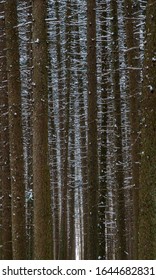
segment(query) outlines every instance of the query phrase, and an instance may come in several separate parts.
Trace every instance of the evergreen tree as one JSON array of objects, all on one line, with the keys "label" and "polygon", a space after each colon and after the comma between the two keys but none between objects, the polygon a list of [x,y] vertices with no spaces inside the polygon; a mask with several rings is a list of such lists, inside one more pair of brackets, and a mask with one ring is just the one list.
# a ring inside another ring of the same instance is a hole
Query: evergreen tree
[{"label": "evergreen tree", "polygon": [[0,16],[1,14],[0,23],[0,43],[1,47],[0,52],[0,63],[1,67],[0,76],[0,86],[1,90],[0,101],[1,111],[0,109],[1,127],[1,162],[2,160],[1,167],[1,185],[2,191],[1,195],[2,199],[2,224],[1,228],[2,234],[2,259],[6,260],[8,259],[12,259],[12,233],[11,210],[11,188],[10,165],[10,158],[9,133],[8,102],[7,72],[6,63],[6,43],[5,32],[4,9],[4,3],[0,3]]},{"label": "evergreen tree", "polygon": [[33,20],[33,32],[32,36],[33,40],[33,98],[34,101],[33,108],[33,176],[34,198],[34,258],[42,260],[45,259],[52,259],[52,223],[51,200],[50,183],[49,170],[48,159],[49,161],[48,152],[48,69],[47,71],[48,63],[47,29],[46,23],[47,13],[47,1],[43,0],[39,1],[38,0],[34,0],[32,4]]},{"label": "evergreen tree", "polygon": [[97,226],[97,212],[98,190],[99,181],[98,178],[98,157],[97,134],[97,80],[96,57],[96,0],[88,0],[87,3],[87,60],[88,82],[88,181],[89,207],[88,211],[89,215],[88,236],[88,259],[94,260],[98,258],[98,247]]},{"label": "evergreen tree", "polygon": [[25,196],[24,173],[23,148],[22,133],[21,105],[21,83],[20,79],[19,56],[18,29],[17,28],[17,1],[15,0],[11,1],[7,0],[5,2],[5,21],[6,43],[7,53],[6,51],[7,65],[8,94],[9,116],[9,132],[10,154],[11,185],[11,193],[12,215],[12,237],[13,259],[26,259],[26,249],[25,242],[26,238],[25,217]]},{"label": "evergreen tree", "polygon": [[141,108],[142,118],[141,141],[141,155],[140,178],[140,189],[139,196],[140,200],[139,223],[139,259],[145,259],[152,260],[156,259],[156,206],[155,202],[156,194],[156,180],[155,176],[156,172],[156,114],[155,106],[156,102],[156,81],[155,77],[156,73],[156,32],[155,34],[156,26],[156,6],[154,0],[149,0],[147,5],[146,24],[146,42],[145,49],[144,64],[142,96]]}]

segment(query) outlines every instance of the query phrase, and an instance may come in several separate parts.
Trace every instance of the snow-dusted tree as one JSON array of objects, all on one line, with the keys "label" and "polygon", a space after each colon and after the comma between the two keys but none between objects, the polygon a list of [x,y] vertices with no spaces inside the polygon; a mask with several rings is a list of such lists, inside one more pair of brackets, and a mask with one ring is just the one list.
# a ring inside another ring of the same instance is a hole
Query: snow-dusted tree
[{"label": "snow-dusted tree", "polygon": [[46,23],[47,13],[47,1],[43,0],[39,1],[38,0],[34,0],[32,4],[33,24],[33,32],[32,36],[33,46],[33,101],[34,101],[33,108],[33,175],[34,197],[34,259],[52,259],[52,222],[51,203],[50,180],[49,174],[48,153],[48,69],[47,71],[48,63],[47,29]]},{"label": "snow-dusted tree", "polygon": [[25,196],[24,173],[23,153],[22,132],[21,107],[21,83],[20,79],[19,56],[18,31],[17,28],[17,1],[13,0],[14,1],[5,0],[5,22],[6,44],[7,52],[6,50],[7,66],[8,92],[9,118],[9,130],[10,152],[10,159],[11,181],[11,188],[12,220],[12,237],[13,259],[26,259],[26,246],[25,242],[26,238],[25,225]]},{"label": "snow-dusted tree", "polygon": [[[81,163],[82,185],[82,193],[79,198],[79,202],[81,206],[81,200],[83,201],[83,205],[80,209],[80,217],[83,221],[80,226],[81,236],[81,258],[86,259],[88,258],[88,237],[87,233],[88,227],[88,187],[87,180],[88,176],[87,171],[87,140],[86,136],[87,134],[86,119],[85,92],[84,83],[86,83],[83,62],[83,50],[81,45],[80,30],[80,13],[78,4],[78,0],[74,0],[73,3],[74,10],[73,11],[74,14],[73,21],[76,24],[73,24],[73,31],[75,39],[75,46],[73,50],[75,59],[75,64],[77,80],[77,87],[78,97],[76,101],[77,102],[78,114],[80,130],[80,136],[79,143],[80,147]],[[85,9],[83,13],[86,13]],[[81,197],[82,194],[82,199]]]},{"label": "snow-dusted tree", "polygon": [[1,44],[0,53],[0,63],[1,67],[0,76],[0,92],[1,90],[0,99],[0,116],[1,122],[0,120],[1,128],[1,156],[1,185],[2,191],[1,195],[2,199],[2,207],[1,211],[2,215],[2,222],[1,226],[2,238],[2,259],[7,260],[12,258],[12,236],[11,213],[11,189],[10,166],[10,160],[9,153],[10,155],[9,138],[9,134],[8,103],[8,96],[7,79],[6,56],[5,24],[4,17],[4,1],[0,5],[0,46]]},{"label": "snow-dusted tree", "polygon": [[64,135],[63,156],[63,166],[62,164],[63,170],[62,169],[63,175],[62,179],[63,178],[61,194],[62,195],[61,216],[60,248],[60,253],[59,258],[62,259],[67,259],[67,241],[68,237],[67,226],[67,201],[68,179],[68,171],[69,163],[68,165],[69,147],[69,127],[70,113],[70,109],[69,105],[71,92],[71,22],[71,1],[67,0],[66,5],[65,27],[65,47],[66,51],[65,58],[65,83],[66,88],[65,101],[66,104],[64,118],[65,118],[64,125]]},{"label": "snow-dusted tree", "polygon": [[146,24],[146,39],[144,60],[143,77],[142,97],[141,108],[142,125],[141,130],[141,155],[140,178],[140,187],[139,196],[140,200],[139,223],[139,259],[146,259],[151,260],[156,258],[156,206],[155,202],[156,194],[156,176],[155,178],[156,170],[156,112],[155,108],[156,100],[156,77],[155,79],[156,71],[156,32],[155,34],[156,26],[156,4],[154,0],[149,0],[147,5]]},{"label": "snow-dusted tree", "polygon": [[107,118],[108,110],[107,112],[108,101],[107,96],[108,98],[108,80],[107,76],[109,65],[108,61],[107,40],[107,27],[106,23],[107,11],[107,7],[106,2],[103,1],[103,3],[99,3],[100,16],[99,21],[100,21],[101,49],[101,73],[99,74],[101,79],[100,81],[101,93],[101,101],[102,105],[101,110],[101,130],[100,128],[101,136],[101,140],[99,144],[100,146],[100,185],[99,189],[98,214],[98,239],[99,247],[98,249],[99,259],[106,259],[106,215],[107,193]]},{"label": "snow-dusted tree", "polygon": [[18,9],[17,7],[18,15],[18,21],[19,39],[20,61],[21,88],[22,108],[22,127],[23,131],[24,165],[25,189],[26,199],[25,204],[26,202],[26,242],[27,258],[32,260],[33,240],[33,193],[32,158],[32,4],[32,0],[26,1],[18,1]]},{"label": "snow-dusted tree", "polygon": [[115,135],[115,144],[116,152],[115,156],[116,162],[116,168],[115,172],[116,180],[116,205],[117,232],[117,246],[116,250],[117,254],[117,258],[122,259],[127,259],[126,250],[126,227],[125,206],[124,183],[123,157],[122,142],[121,114],[121,105],[120,82],[120,76],[119,71],[120,67],[119,60],[119,42],[118,9],[118,5],[117,1],[112,0],[111,3],[112,25],[112,71],[113,71],[112,75],[112,79],[113,83],[112,86],[114,98],[114,109],[115,127],[114,131]]},{"label": "snow-dusted tree", "polygon": [[[60,5],[58,0],[56,0],[55,3],[54,7],[56,20],[56,57],[57,63],[58,81],[58,91],[59,113],[59,118],[58,125],[59,129],[60,147],[60,168],[61,172],[60,176],[60,180],[62,183],[62,173],[63,167],[62,169],[63,157],[63,149],[64,127],[64,113],[63,90],[62,63],[62,58],[61,45],[60,14]],[[59,188],[59,184],[58,171],[56,176],[56,171],[55,169],[55,174],[53,179],[54,183],[53,189],[54,193],[54,211],[53,215],[54,221],[54,245],[55,259],[58,259],[59,257],[60,234],[60,209],[59,194],[60,190]],[[53,136],[55,144],[53,146],[53,164],[55,165],[57,164],[57,171],[59,168],[59,164],[57,160],[57,147],[58,147],[56,143],[57,136],[56,132],[57,128],[55,123],[52,129],[53,129]],[[53,96],[53,107],[51,119],[55,117],[54,108],[55,110],[54,98],[55,98],[53,94]],[[53,170],[54,172],[54,168],[56,169],[54,166]]]},{"label": "snow-dusted tree", "polygon": [[33,257],[33,167],[32,160],[33,154],[32,156],[33,151],[32,138],[32,117],[33,113],[32,106],[33,98],[33,94],[32,89],[33,91],[32,80],[32,2],[33,1],[29,0],[24,4],[26,5],[27,21],[27,25],[25,26],[26,32],[26,43],[27,41],[26,48],[27,56],[26,65],[27,69],[26,73],[27,73],[25,82],[27,89],[27,125],[26,129],[27,133],[27,137],[26,141],[27,145],[27,190],[26,190],[28,198],[27,199],[27,214],[26,218],[27,240],[27,255],[28,259],[32,259]]},{"label": "snow-dusted tree", "polygon": [[87,60],[88,82],[88,189],[89,199],[88,208],[89,213],[88,238],[88,259],[98,259],[98,252],[97,221],[97,204],[99,179],[98,178],[98,157],[97,134],[97,79],[96,56],[96,0],[88,0],[87,3]]},{"label": "snow-dusted tree", "polygon": [[128,69],[128,94],[130,101],[130,113],[131,135],[131,143],[132,165],[132,182],[133,188],[132,192],[133,202],[133,245],[134,243],[133,250],[133,258],[137,260],[138,251],[137,253],[138,241],[138,227],[139,197],[139,162],[140,158],[139,151],[139,144],[140,140],[139,133],[139,98],[138,98],[140,90],[140,68],[139,70],[140,63],[139,44],[139,40],[136,27],[138,20],[138,16],[139,8],[137,3],[133,1],[125,0],[125,13],[126,21],[125,19],[126,44],[127,50],[126,50]]}]

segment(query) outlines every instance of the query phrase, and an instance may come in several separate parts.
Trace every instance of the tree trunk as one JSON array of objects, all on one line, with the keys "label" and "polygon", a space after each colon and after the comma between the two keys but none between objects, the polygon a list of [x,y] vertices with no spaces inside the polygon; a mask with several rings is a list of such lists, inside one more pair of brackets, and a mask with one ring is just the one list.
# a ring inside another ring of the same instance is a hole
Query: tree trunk
[{"label": "tree trunk", "polygon": [[82,252],[81,252],[83,259],[87,260],[88,258],[88,233],[87,235],[88,229],[88,187],[87,182],[88,184],[87,163],[87,141],[86,137],[87,133],[86,120],[85,112],[84,91],[83,76],[84,74],[82,62],[82,53],[80,41],[80,31],[78,15],[78,5],[77,0],[76,0],[74,4],[75,8],[74,19],[76,23],[74,27],[74,30],[76,34],[75,51],[75,53],[77,65],[76,64],[77,70],[78,88],[79,100],[78,98],[79,104],[79,109],[80,131],[80,148],[81,158],[82,180],[82,192],[83,208],[82,212],[83,220],[83,230],[81,227],[81,238],[83,243]]},{"label": "tree trunk", "polygon": [[45,0],[34,0],[32,8],[33,18],[33,98],[34,102],[33,113],[33,175],[34,197],[34,259],[38,259],[43,260],[52,259],[52,224],[51,201],[50,182],[48,160],[48,73],[47,69],[48,65],[47,33],[46,23],[47,11],[47,4]]},{"label": "tree trunk", "polygon": [[0,54],[0,63],[1,67],[0,76],[0,83],[1,93],[0,97],[1,113],[1,152],[1,159],[2,163],[1,168],[1,181],[2,195],[1,193],[2,201],[2,223],[1,227],[2,233],[2,259],[7,260],[12,260],[12,233],[11,210],[11,188],[10,165],[10,160],[9,153],[10,155],[9,138],[9,126],[8,109],[9,111],[8,102],[8,98],[7,77],[7,73],[6,50],[5,26],[4,17],[4,3],[1,3],[0,8],[0,12],[1,16],[0,21],[0,43],[1,47]]},{"label": "tree trunk", "polygon": [[89,201],[89,217],[88,240],[88,259],[94,260],[98,258],[98,247],[97,226],[97,205],[98,183],[99,185],[98,178],[98,157],[97,134],[97,75],[96,70],[97,72],[96,65],[96,0],[88,0],[87,3],[87,59],[88,81],[88,179]]},{"label": "tree trunk", "polygon": [[26,189],[27,195],[27,203],[26,207],[27,211],[26,221],[27,235],[27,258],[32,260],[33,256],[33,165],[32,161],[33,155],[33,151],[32,126],[32,116],[33,114],[32,105],[33,96],[32,77],[32,45],[32,2],[33,1],[29,0],[26,2],[27,14],[27,22],[29,22],[30,23],[26,26],[27,48],[27,76],[26,83],[28,95],[27,96],[27,104],[28,108],[27,115],[27,167],[27,191]]},{"label": "tree trunk", "polygon": [[99,259],[106,259],[106,219],[107,187],[107,113],[108,115],[107,109],[108,104],[107,106],[108,99],[107,101],[108,93],[108,79],[105,74],[107,73],[108,69],[108,63],[107,54],[108,56],[107,47],[106,32],[107,28],[106,24],[107,8],[106,3],[102,3],[104,4],[101,4],[100,9],[102,10],[100,18],[101,36],[101,95],[102,105],[101,134],[101,143],[100,166],[100,176],[99,199],[98,220],[99,250]]},{"label": "tree trunk", "polygon": [[129,85],[128,89],[128,93],[130,100],[130,112],[131,134],[131,142],[132,164],[132,180],[133,188],[132,192],[133,202],[133,246],[133,259],[137,259],[138,255],[138,224],[139,202],[139,163],[140,159],[139,150],[139,144],[140,140],[139,133],[139,119],[138,110],[139,106],[138,94],[140,90],[140,72],[138,68],[139,64],[139,43],[136,37],[135,32],[135,28],[136,20],[134,20],[134,1],[125,0],[125,10],[126,22],[125,20],[126,27],[126,32],[127,54],[127,60],[129,69],[128,73]]},{"label": "tree trunk", "polygon": [[[68,207],[69,215],[68,213],[69,218],[68,227],[68,260],[74,260],[75,258],[75,234],[75,186],[76,188],[75,181],[75,148],[76,150],[75,143],[75,123],[74,116],[75,115],[71,116],[71,124],[70,133],[71,137],[70,150],[70,178],[68,190]],[[72,108],[74,105],[74,98],[72,98]],[[76,112],[72,113],[75,114],[75,113]]]},{"label": "tree trunk", "polygon": [[18,43],[17,22],[17,1],[12,1],[6,0],[5,5],[5,24],[6,36],[7,58],[7,68],[8,90],[9,116],[9,128],[10,150],[10,164],[11,174],[12,210],[12,233],[13,255],[13,259],[26,259],[26,249],[25,242],[26,238],[25,225],[25,197],[24,174],[23,153],[22,132],[21,109],[21,85],[20,81],[19,60],[19,47]]},{"label": "tree trunk", "polygon": [[146,24],[146,41],[145,50],[143,80],[143,86],[142,90],[143,92],[141,106],[142,119],[141,140],[141,155],[140,178],[140,190],[139,194],[140,200],[139,223],[139,259],[153,260],[156,259],[156,205],[155,201],[156,197],[156,112],[155,108],[156,100],[156,36],[156,6],[154,0],[149,0],[147,5]]},{"label": "tree trunk", "polygon": [[69,146],[69,122],[70,110],[69,106],[70,98],[71,76],[71,63],[70,59],[71,49],[71,27],[70,23],[71,11],[71,1],[67,0],[66,7],[65,31],[65,35],[66,41],[65,45],[66,47],[66,57],[65,55],[66,63],[66,94],[65,98],[66,98],[65,104],[66,102],[65,114],[64,135],[64,143],[63,160],[64,158],[63,167],[63,172],[62,193],[62,198],[61,219],[61,235],[60,254],[59,258],[63,260],[67,260],[67,241],[68,237],[67,228],[67,200],[68,178],[68,156],[69,150],[68,152]]},{"label": "tree trunk", "polygon": [[[63,182],[63,148],[64,142],[63,144],[64,134],[64,98],[63,83],[62,78],[63,80],[62,69],[62,63],[61,42],[61,37],[60,32],[61,34],[60,25],[60,19],[59,12],[60,10],[59,1],[55,0],[55,12],[57,21],[56,26],[56,44],[57,60],[57,64],[58,70],[57,68],[58,74],[58,92],[59,98],[58,96],[59,102],[59,128],[60,148],[60,168],[61,174],[60,178],[62,184]],[[57,181],[57,183],[54,187],[55,199],[55,214],[54,212],[55,226],[54,236],[55,242],[55,255],[56,259],[59,259],[59,255],[60,237],[60,210],[59,195],[60,189]]]},{"label": "tree trunk", "polygon": [[115,124],[115,131],[116,157],[116,182],[117,216],[117,259],[127,259],[126,249],[126,226],[125,207],[124,184],[123,158],[122,143],[121,117],[121,105],[120,86],[119,63],[119,47],[118,42],[119,38],[118,25],[118,5],[116,1],[112,0],[111,2],[112,14],[112,38],[113,42],[112,47],[112,54],[113,86],[112,84],[114,99],[114,104],[115,110],[114,115],[116,123]]}]

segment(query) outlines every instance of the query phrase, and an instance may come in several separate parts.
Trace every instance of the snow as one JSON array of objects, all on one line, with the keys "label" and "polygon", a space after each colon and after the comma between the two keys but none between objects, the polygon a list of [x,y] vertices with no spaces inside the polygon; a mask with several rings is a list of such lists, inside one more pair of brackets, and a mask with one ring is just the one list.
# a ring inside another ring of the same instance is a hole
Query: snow
[{"label": "snow", "polygon": [[35,41],[35,43],[39,43],[40,41],[38,37]]}]

